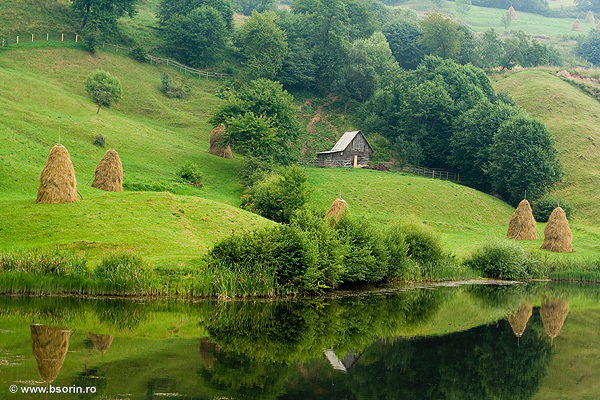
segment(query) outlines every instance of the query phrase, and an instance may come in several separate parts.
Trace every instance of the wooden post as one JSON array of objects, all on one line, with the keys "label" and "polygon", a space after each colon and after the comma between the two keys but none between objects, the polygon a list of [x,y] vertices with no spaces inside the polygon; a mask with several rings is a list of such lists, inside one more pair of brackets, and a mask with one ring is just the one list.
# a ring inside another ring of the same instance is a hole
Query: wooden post
[{"label": "wooden post", "polygon": [[47,33],[47,41],[49,41],[49,33]]},{"label": "wooden post", "polygon": [[32,34],[32,42],[34,42],[34,34]]},{"label": "wooden post", "polygon": [[16,44],[19,44],[19,36],[17,36],[16,39]]},{"label": "wooden post", "polygon": [[103,48],[105,48],[105,42],[103,40]]},{"label": "wooden post", "polygon": [[354,168],[357,168],[358,164],[358,156],[356,155],[354,155]]},{"label": "wooden post", "polygon": [[435,172],[433,169],[432,174],[432,178],[435,179]]},{"label": "wooden post", "polygon": [[3,38],[2,46],[4,47],[5,45],[5,39]]},{"label": "wooden post", "polygon": [[76,44],[78,41],[78,36],[76,33]]},{"label": "wooden post", "polygon": [[65,33],[61,34],[61,41],[64,41],[64,34]]}]

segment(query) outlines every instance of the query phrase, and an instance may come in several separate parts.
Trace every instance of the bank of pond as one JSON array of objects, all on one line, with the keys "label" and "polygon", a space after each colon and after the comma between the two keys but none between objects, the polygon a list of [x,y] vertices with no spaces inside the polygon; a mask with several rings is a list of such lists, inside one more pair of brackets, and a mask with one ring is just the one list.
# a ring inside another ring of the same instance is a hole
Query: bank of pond
[{"label": "bank of pond", "polygon": [[152,266],[133,253],[111,254],[93,264],[86,255],[53,248],[0,252],[0,293],[15,294],[56,294],[134,296],[160,296],[186,298],[281,297],[301,295],[317,295],[341,288],[395,285],[408,283],[470,279],[480,277],[514,281],[537,279],[600,282],[600,259],[589,260],[542,257],[538,253],[526,252],[516,241],[503,238],[490,238],[461,261],[444,249],[440,238],[424,224],[412,220],[380,226],[344,213],[337,219],[329,220],[315,212],[301,211],[292,218],[291,223],[250,231],[235,232],[211,248],[207,255],[198,254],[202,261],[197,267],[183,266]]},{"label": "bank of pond", "polygon": [[[589,398],[600,396],[598,357],[588,356],[600,352],[597,323],[600,318],[600,286],[542,282],[514,284],[423,285],[394,291],[342,292],[335,296],[295,300],[265,301],[181,301],[59,297],[0,296],[0,356],[2,364],[0,398],[23,398],[22,388],[82,388],[83,393],[60,394],[61,399],[127,398],[132,399],[205,399],[228,398],[261,399],[370,399],[374,398],[471,399],[513,398],[526,399]],[[29,395],[29,399],[46,398],[44,394]]]}]

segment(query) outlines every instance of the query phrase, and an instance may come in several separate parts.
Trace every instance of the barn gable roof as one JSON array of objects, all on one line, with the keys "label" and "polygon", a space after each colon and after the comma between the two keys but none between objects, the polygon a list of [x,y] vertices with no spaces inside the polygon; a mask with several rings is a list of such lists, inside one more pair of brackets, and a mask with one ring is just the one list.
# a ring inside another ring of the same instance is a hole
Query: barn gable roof
[{"label": "barn gable roof", "polygon": [[[321,152],[317,154],[331,153],[340,152],[345,150],[356,137],[359,133],[360,135],[364,136],[360,130],[356,131],[348,131],[344,133],[344,134],[338,141],[330,151]],[[371,146],[365,138],[365,141],[373,153],[373,150]]]}]

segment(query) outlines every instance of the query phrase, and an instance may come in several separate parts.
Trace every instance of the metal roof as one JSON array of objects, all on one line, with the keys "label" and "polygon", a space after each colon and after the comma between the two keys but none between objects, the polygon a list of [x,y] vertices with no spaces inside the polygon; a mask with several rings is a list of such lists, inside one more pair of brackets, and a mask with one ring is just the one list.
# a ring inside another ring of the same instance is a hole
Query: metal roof
[{"label": "metal roof", "polygon": [[344,151],[360,131],[349,131],[344,133],[344,134],[338,141],[331,150],[331,152],[333,152]]}]

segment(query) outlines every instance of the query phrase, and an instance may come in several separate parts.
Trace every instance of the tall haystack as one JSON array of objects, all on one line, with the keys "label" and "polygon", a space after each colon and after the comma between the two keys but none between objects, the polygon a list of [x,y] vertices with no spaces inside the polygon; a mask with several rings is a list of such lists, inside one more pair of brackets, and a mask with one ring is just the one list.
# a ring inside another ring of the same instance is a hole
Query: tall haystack
[{"label": "tall haystack", "polygon": [[117,152],[113,149],[109,149],[105,154],[95,169],[95,175],[92,187],[107,191],[118,192],[123,190],[123,170],[120,158]]},{"label": "tall haystack", "polygon": [[509,10],[508,10],[511,20],[517,20],[517,14],[513,6],[510,6]]},{"label": "tall haystack", "polygon": [[539,313],[540,312],[544,328],[549,336],[550,336],[552,341],[557,335],[558,337],[569,311],[569,305],[567,300],[563,299],[555,299],[551,300],[547,299],[542,302]]},{"label": "tall haystack", "polygon": [[585,19],[585,23],[588,24],[593,24],[595,23],[595,19],[593,14],[592,11],[589,11],[586,16]]},{"label": "tall haystack", "polygon": [[76,179],[74,169],[67,149],[63,146],[59,144],[52,148],[48,156],[47,163],[41,174],[40,180],[40,184],[37,195],[36,203],[70,203],[78,201],[76,186]]},{"label": "tall haystack", "polygon": [[579,20],[580,19],[576,19],[573,24],[571,30],[573,31],[582,32],[582,26]]},{"label": "tall haystack", "polygon": [[223,147],[222,141],[224,136],[225,130],[225,125],[221,123],[216,127],[212,131],[210,137],[210,147],[208,151],[209,154],[215,155],[223,158],[232,159],[232,152],[230,146]]},{"label": "tall haystack", "polygon": [[95,334],[88,331],[88,335],[94,346],[99,352],[103,354],[109,349],[111,345],[113,340],[113,336],[104,334]]},{"label": "tall haystack", "polygon": [[509,221],[509,225],[507,234],[507,238],[518,240],[537,240],[536,222],[533,216],[530,204],[525,198],[519,204]]},{"label": "tall haystack", "polygon": [[517,311],[507,317],[509,323],[516,337],[521,337],[525,330],[528,322],[532,314],[533,307],[531,305],[523,303],[519,307]]},{"label": "tall haystack", "polygon": [[330,221],[332,217],[337,221],[338,221],[341,215],[349,209],[348,206],[347,202],[341,198],[337,198],[332,204],[329,210],[326,215],[326,218]]},{"label": "tall haystack", "polygon": [[41,377],[45,382],[50,383],[56,379],[64,362],[69,346],[69,341],[72,331],[65,328],[34,324],[30,325],[33,353],[38,365],[38,371]]},{"label": "tall haystack", "polygon": [[550,216],[547,224],[544,230],[544,240],[541,248],[544,249],[555,252],[573,252],[572,243],[572,235],[566,215],[565,211],[561,207],[557,207],[553,211]]}]

